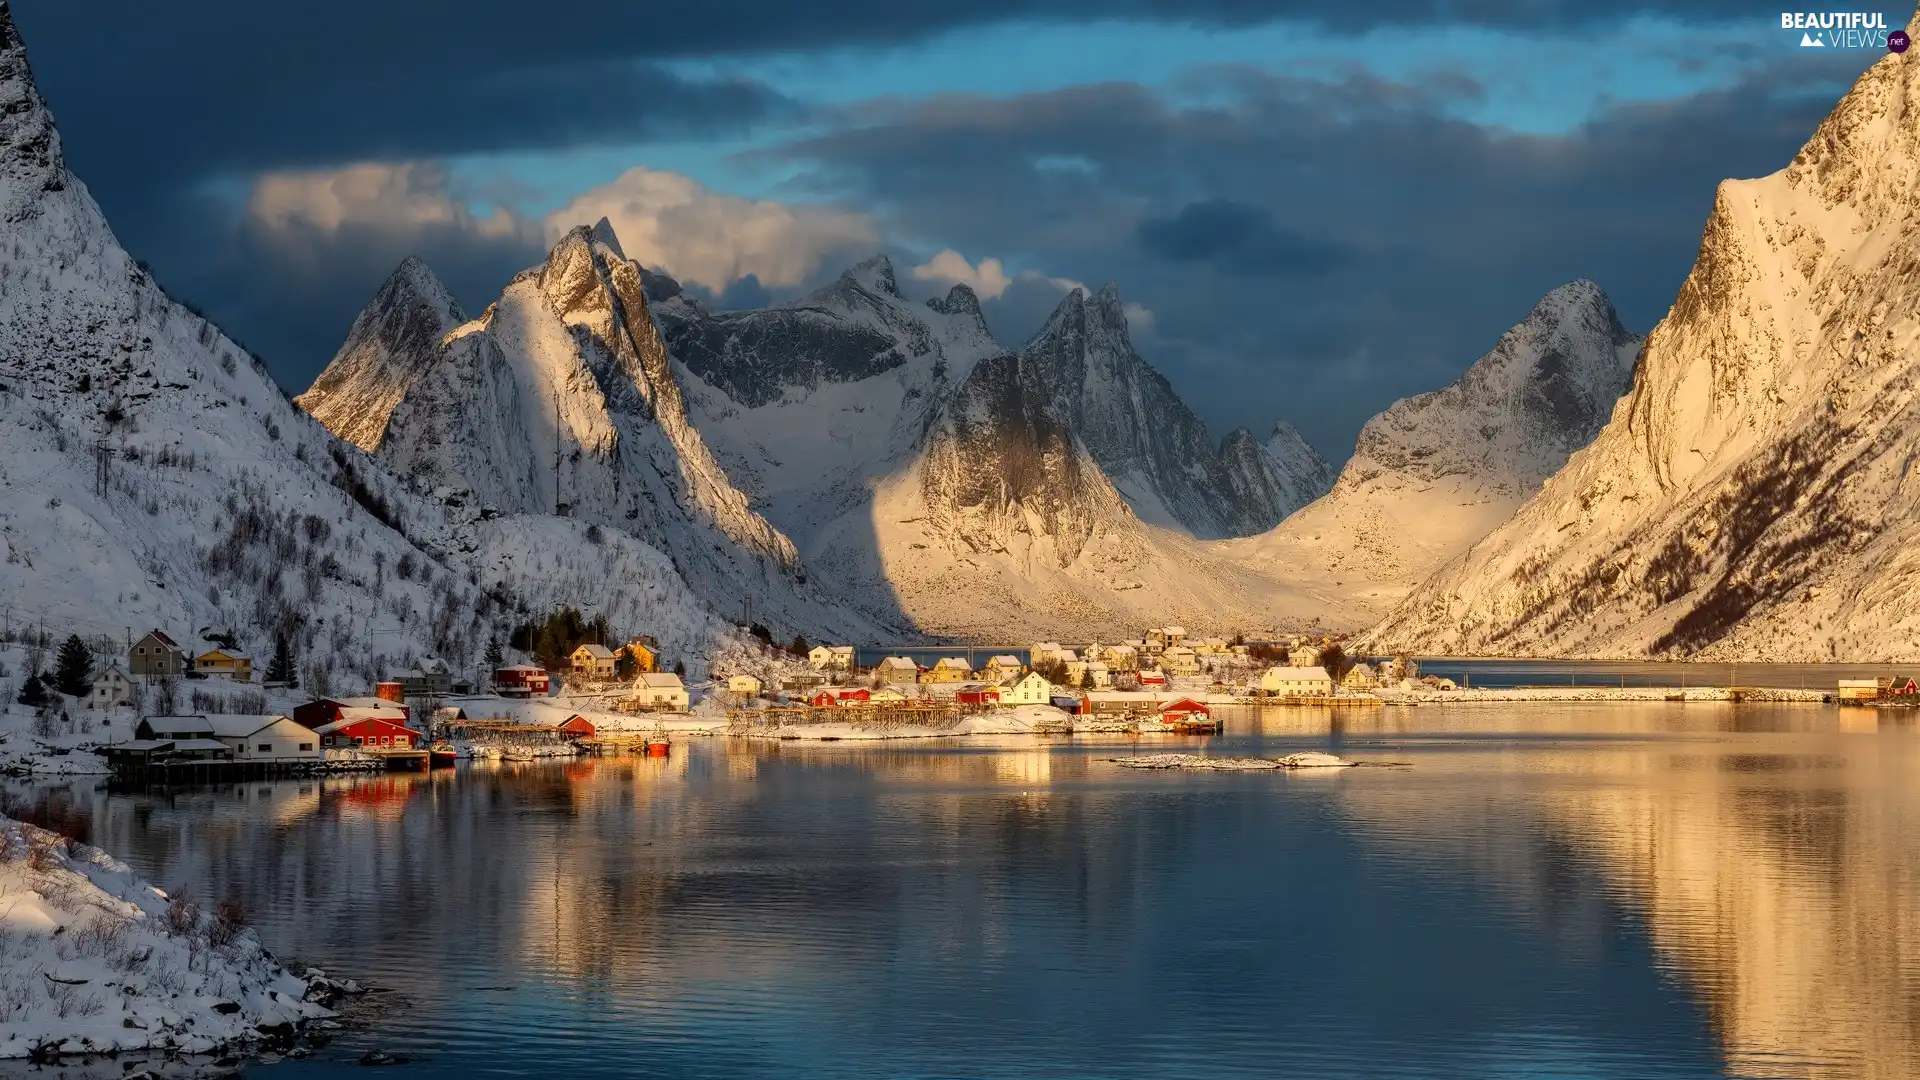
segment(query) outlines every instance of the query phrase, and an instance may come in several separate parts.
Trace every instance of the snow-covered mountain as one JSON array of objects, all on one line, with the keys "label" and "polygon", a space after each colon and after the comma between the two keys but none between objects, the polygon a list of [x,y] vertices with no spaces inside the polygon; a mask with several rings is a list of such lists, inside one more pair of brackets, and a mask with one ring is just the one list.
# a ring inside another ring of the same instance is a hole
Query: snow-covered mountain
[{"label": "snow-covered mountain", "polygon": [[[542,563],[590,549],[585,540],[536,547],[517,538],[521,523],[502,517],[481,531],[471,517],[416,498],[355,447],[339,441],[289,402],[258,361],[201,316],[171,300],[119,245],[86,187],[64,167],[59,134],[36,88],[8,6],[0,4],[0,322],[0,632],[80,633],[117,652],[125,637],[161,627],[186,647],[202,646],[199,631],[231,631],[263,666],[276,634],[289,636],[304,673],[347,691],[428,651],[466,667],[478,662],[486,642],[526,616],[530,585],[541,584],[540,600],[590,605],[605,598],[605,582],[566,596]],[[696,665],[711,642],[731,632],[711,616],[656,557],[639,576],[649,584],[623,607],[633,629],[655,632]],[[647,563],[642,555],[620,560],[619,568]]]},{"label": "snow-covered mountain", "polygon": [[1408,597],[1370,636],[1380,648],[1530,655],[1666,655],[1795,660],[1920,659],[1920,399],[1920,277],[1912,253],[1920,240],[1920,78],[1910,54],[1887,54],[1864,73],[1786,168],[1767,177],[1721,184],[1693,268],[1669,313],[1649,336],[1632,391],[1604,430],[1507,523]]},{"label": "snow-covered mountain", "polygon": [[[873,622],[842,609],[811,584],[792,543],[751,508],[689,420],[679,384],[650,312],[639,266],[625,259],[604,222],[596,228],[578,227],[561,238],[542,265],[520,273],[482,315],[433,337],[422,319],[390,316],[396,307],[417,316],[437,306],[425,268],[404,264],[356,322],[353,338],[302,401],[316,402],[317,416],[363,447],[420,493],[449,508],[478,508],[481,513],[554,514],[623,531],[667,554],[688,585],[723,613],[752,616],[779,631],[862,637],[876,632]],[[385,424],[374,424],[365,412],[327,413],[331,403],[393,400]]]},{"label": "snow-covered mountain", "polygon": [[1040,636],[1118,638],[1171,619],[1200,632],[1264,632],[1285,616],[1284,595],[1273,584],[1181,533],[1140,522],[1065,421],[1053,414],[1023,371],[1024,357],[1004,354],[979,360],[937,411],[919,450],[903,469],[876,482],[868,499],[819,531],[808,557],[837,581],[898,607],[926,632],[996,642]]},{"label": "snow-covered mountain", "polygon": [[1358,630],[1370,624],[1430,573],[1495,528],[1601,428],[1630,383],[1640,338],[1624,330],[1609,300],[1593,282],[1575,281],[1550,293],[1459,379],[1442,389],[1399,401],[1364,425],[1355,450],[1330,492],[1264,535],[1228,543],[1225,550],[1317,599],[1309,608],[1331,628]]},{"label": "snow-covered mountain", "polygon": [[310,389],[293,400],[342,438],[371,453],[379,448],[393,410],[414,383],[437,361],[439,342],[469,319],[424,261],[410,256],[398,267],[356,319],[343,346]]},{"label": "snow-covered mountain", "polygon": [[1331,465],[1312,448],[1291,424],[1283,422],[1276,425],[1266,443],[1261,443],[1245,428],[1235,428],[1222,442],[1219,456],[1235,505],[1272,507],[1283,518],[1328,492],[1335,478]]},{"label": "snow-covered mountain", "polygon": [[663,275],[649,274],[655,310],[669,349],[685,373],[690,415],[740,488],[806,553],[820,527],[866,501],[875,482],[899,471],[916,454],[939,408],[980,359],[1005,353],[987,330],[976,296],[964,284],[923,305],[904,298],[885,255],[852,267],[826,288],[799,300],[772,308],[712,313]]},{"label": "snow-covered mountain", "polygon": [[1262,461],[1249,434],[1237,432],[1216,450],[1204,424],[1183,402],[1167,380],[1134,350],[1119,291],[1110,283],[1092,296],[1072,289],[1033,338],[1020,349],[1024,372],[1048,409],[1067,422],[1142,520],[1210,538],[1261,533],[1326,490],[1308,482],[1326,473],[1325,463],[1295,436],[1258,448],[1273,461]]}]

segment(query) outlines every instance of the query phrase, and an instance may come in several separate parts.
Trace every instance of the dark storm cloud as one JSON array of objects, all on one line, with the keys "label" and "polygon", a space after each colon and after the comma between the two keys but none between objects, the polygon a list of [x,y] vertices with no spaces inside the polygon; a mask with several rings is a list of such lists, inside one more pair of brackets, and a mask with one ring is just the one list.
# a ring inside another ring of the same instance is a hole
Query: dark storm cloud
[{"label": "dark storm cloud", "polygon": [[1333,246],[1277,223],[1269,210],[1218,198],[1191,202],[1171,216],[1144,218],[1136,233],[1141,246],[1150,253],[1171,261],[1212,263],[1225,270],[1258,275],[1311,275],[1326,272],[1341,260],[1342,253]]},{"label": "dark storm cloud", "polygon": [[[1725,176],[1759,176],[1786,165],[1846,84],[1832,66],[1759,69],[1736,86],[1667,103],[1615,108],[1564,136],[1519,135],[1450,117],[1446,87],[1407,87],[1358,72],[1326,82],[1243,71],[1218,72],[1183,106],[1134,84],[1105,84],[1009,99],[971,97],[849,110],[830,131],[770,152],[812,168],[811,181],[880,206],[897,235],[937,235],[974,258],[995,256],[1060,277],[1121,283],[1125,296],[1155,312],[1155,336],[1143,348],[1205,416],[1262,429],[1278,416],[1296,421],[1327,453],[1344,456],[1360,423],[1396,398],[1449,382],[1552,287],[1587,276],[1607,287],[1630,327],[1645,331],[1664,313],[1689,266],[1717,183]],[[1304,230],[1341,257],[1308,276],[1259,272],[1298,257]],[[1011,339],[1034,328],[1001,312],[994,327]],[[1072,170],[1035,164],[1073,160]]]}]

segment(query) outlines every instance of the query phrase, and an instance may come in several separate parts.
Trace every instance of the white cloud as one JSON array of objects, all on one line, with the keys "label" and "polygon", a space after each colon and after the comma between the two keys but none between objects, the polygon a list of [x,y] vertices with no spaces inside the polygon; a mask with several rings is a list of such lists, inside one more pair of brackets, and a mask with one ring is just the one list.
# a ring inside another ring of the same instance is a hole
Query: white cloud
[{"label": "white cloud", "polygon": [[1057,289],[1063,294],[1077,290],[1091,297],[1092,291],[1084,283],[1075,279],[1049,276],[1035,271],[1028,270],[1020,272],[1019,279],[1043,282]]},{"label": "white cloud", "polygon": [[752,273],[766,287],[779,288],[801,284],[828,256],[878,248],[879,231],[867,215],[835,208],[755,200],[710,191],[688,176],[641,167],[632,168],[611,182],[585,192],[545,219],[548,237],[556,237],[575,225],[596,223],[602,217],[609,219],[627,257],[664,270],[679,279],[718,291]]},{"label": "white cloud", "polygon": [[913,267],[912,274],[916,280],[927,280],[966,284],[983,300],[998,299],[1012,282],[999,259],[989,257],[981,259],[977,266],[970,264],[963,255],[950,248],[941,251],[926,263]]},{"label": "white cloud", "polygon": [[476,215],[465,203],[453,197],[447,169],[434,162],[364,163],[329,169],[269,172],[256,179],[246,207],[249,218],[274,233],[291,233],[302,228],[335,235],[348,226],[368,227],[390,233],[413,233],[436,228],[456,230],[484,238],[506,238],[527,231],[529,226],[507,209],[495,206],[487,216]]},{"label": "white cloud", "polygon": [[1155,327],[1155,315],[1152,310],[1137,302],[1125,301],[1122,306],[1131,333],[1146,337],[1152,337]]}]

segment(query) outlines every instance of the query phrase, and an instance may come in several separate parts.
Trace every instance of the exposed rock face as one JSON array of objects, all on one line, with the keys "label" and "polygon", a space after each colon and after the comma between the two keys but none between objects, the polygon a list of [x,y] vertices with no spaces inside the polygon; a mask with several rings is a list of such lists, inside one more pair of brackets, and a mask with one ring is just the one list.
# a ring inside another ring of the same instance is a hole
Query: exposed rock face
[{"label": "exposed rock face", "polygon": [[[1134,351],[1118,291],[1110,284],[1091,297],[1075,289],[1059,305],[1042,329],[1021,349],[1024,372],[1046,407],[1075,431],[1099,465],[1143,520],[1208,537],[1245,535],[1268,529],[1301,503],[1280,501],[1241,447],[1221,448],[1244,455],[1237,468],[1223,461],[1203,423],[1179,397],[1165,378]],[[1311,464],[1288,462],[1279,467],[1281,472],[1311,471]]]},{"label": "exposed rock face", "polygon": [[1235,429],[1223,440],[1219,456],[1236,504],[1243,506],[1269,507],[1283,518],[1328,492],[1334,478],[1332,467],[1288,423],[1277,424],[1266,444],[1259,443],[1246,428]]},{"label": "exposed rock face", "polygon": [[1327,599],[1340,617],[1337,629],[1360,629],[1386,611],[1427,575],[1498,526],[1576,450],[1595,436],[1630,383],[1639,338],[1623,329],[1607,296],[1592,282],[1578,281],[1552,291],[1484,357],[1446,388],[1399,401],[1364,426],[1353,455],[1328,493],[1263,536],[1228,545],[1238,554]]},{"label": "exposed rock face", "polygon": [[[417,488],[457,504],[477,503],[501,512],[563,515],[623,530],[669,555],[690,586],[728,615],[752,605],[757,619],[782,628],[847,635],[872,630],[871,623],[842,613],[813,593],[793,545],[749,506],[688,420],[681,388],[651,315],[640,267],[623,259],[604,224],[597,230],[581,227],[563,236],[540,267],[521,272],[481,317],[453,329],[427,347],[425,333],[407,339],[427,355],[407,354],[356,371],[322,373],[321,381],[335,398],[393,392],[365,382],[393,370],[416,373],[400,392],[378,445],[378,458]],[[364,319],[379,323],[379,296]]]},{"label": "exposed rock face", "polygon": [[1663,655],[1809,660],[1920,659],[1920,483],[1910,465],[1920,453],[1915,344],[1920,338],[1920,122],[1920,81],[1912,55],[1888,54],[1864,73],[1787,168],[1763,179],[1722,183],[1693,269],[1668,315],[1649,336],[1632,393],[1591,447],[1577,455],[1510,521],[1414,593],[1371,636],[1382,647],[1536,655]]},{"label": "exposed rock face", "polygon": [[1072,433],[1021,386],[1019,359],[1007,355],[978,363],[929,435],[919,468],[920,486],[932,527],[975,552],[1010,550],[1011,545],[1045,538],[1051,557],[1059,566],[1071,565],[1103,522],[1113,523],[1128,516],[1115,491],[1077,444]]},{"label": "exposed rock face", "polygon": [[294,401],[340,437],[372,453],[383,441],[391,412],[419,377],[438,360],[440,340],[468,319],[443,285],[422,260],[410,256],[400,264],[356,319],[343,346],[311,388]]}]

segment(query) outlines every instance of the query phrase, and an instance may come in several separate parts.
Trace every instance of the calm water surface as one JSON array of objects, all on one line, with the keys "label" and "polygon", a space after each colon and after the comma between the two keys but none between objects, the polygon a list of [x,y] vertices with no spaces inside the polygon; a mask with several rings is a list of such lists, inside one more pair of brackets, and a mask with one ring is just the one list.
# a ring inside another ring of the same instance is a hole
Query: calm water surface
[{"label": "calm water surface", "polygon": [[[109,794],[90,782],[41,792],[90,811],[96,840],[158,883],[242,899],[271,948],[392,989],[370,1001],[376,1020],[309,1060],[248,1068],[274,1080],[360,1074],[356,1056],[372,1046],[414,1055],[401,1074],[716,1077],[1912,1077],[1920,1073],[1920,740],[1902,723],[1820,707],[1659,705],[1395,707],[1342,716],[1301,708],[1235,716],[1223,738],[779,745],[696,739],[672,758],[462,769],[453,774],[250,784],[169,796]],[[1312,775],[1147,773],[1113,767],[1112,756],[1203,745],[1213,754],[1323,749],[1411,766]]]}]

